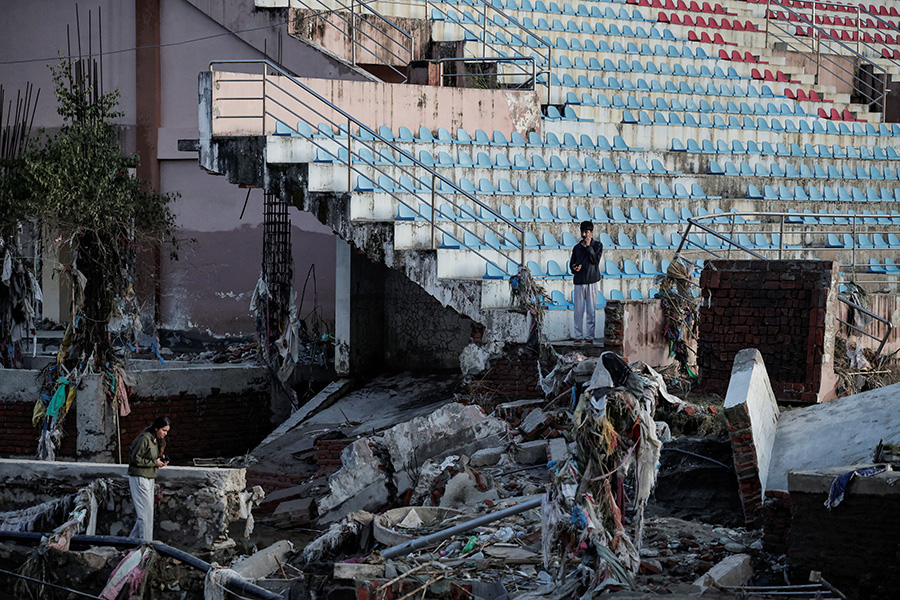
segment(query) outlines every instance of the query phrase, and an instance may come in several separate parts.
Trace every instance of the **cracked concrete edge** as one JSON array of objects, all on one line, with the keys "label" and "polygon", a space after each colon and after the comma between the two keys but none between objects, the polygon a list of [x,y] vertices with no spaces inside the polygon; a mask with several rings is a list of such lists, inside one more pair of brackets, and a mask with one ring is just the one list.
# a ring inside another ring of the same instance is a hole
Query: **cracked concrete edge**
[{"label": "cracked concrete edge", "polygon": [[[874,467],[874,464],[865,463],[853,465],[802,471],[792,471],[788,473],[788,493],[828,494],[834,479],[841,475],[854,470]],[[895,496],[900,495],[900,471],[889,470],[872,476],[854,478],[847,489],[848,498],[860,495],[885,496]]]},{"label": "cracked concrete edge", "polygon": [[330,406],[349,392],[352,385],[349,379],[342,378],[328,384],[325,388],[296,411],[263,440],[252,453],[276,440],[296,427],[316,412]]}]

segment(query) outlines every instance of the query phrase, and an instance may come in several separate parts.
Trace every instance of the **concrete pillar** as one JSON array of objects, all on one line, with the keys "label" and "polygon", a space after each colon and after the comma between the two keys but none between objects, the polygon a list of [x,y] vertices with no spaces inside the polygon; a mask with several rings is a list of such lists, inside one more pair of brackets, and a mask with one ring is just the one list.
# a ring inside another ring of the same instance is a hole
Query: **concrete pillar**
[{"label": "concrete pillar", "polygon": [[71,260],[71,253],[66,244],[61,248],[55,243],[55,239],[58,235],[58,231],[45,225],[42,229],[41,258],[41,285],[43,300],[41,305],[42,317],[53,321],[62,322],[68,321],[71,316],[71,308],[69,299],[71,295],[71,289],[68,276],[56,271],[57,267],[64,263],[68,264]]},{"label": "concrete pillar", "polygon": [[[78,434],[77,439],[76,454],[79,461],[110,463],[118,463],[116,416],[114,410],[106,400],[104,377],[100,375],[88,375],[83,378],[75,399],[75,415]],[[132,440],[126,440],[124,444],[122,460],[127,461],[128,446]]]},{"label": "concrete pillar", "polygon": [[351,302],[351,246],[339,236],[335,236],[336,244],[335,263],[335,371],[341,375],[347,375],[350,371]]}]

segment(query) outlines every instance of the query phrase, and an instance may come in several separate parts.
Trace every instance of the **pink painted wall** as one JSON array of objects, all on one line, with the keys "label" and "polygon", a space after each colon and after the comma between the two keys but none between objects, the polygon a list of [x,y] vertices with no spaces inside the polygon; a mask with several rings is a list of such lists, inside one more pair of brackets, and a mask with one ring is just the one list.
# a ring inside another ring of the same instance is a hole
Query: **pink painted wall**
[{"label": "pink painted wall", "polygon": [[[490,133],[498,129],[508,136],[513,130],[525,135],[530,131],[540,132],[540,99],[535,91],[504,91],[412,85],[389,84],[374,82],[301,78],[300,82],[327,100],[372,128],[387,124],[396,132],[401,125],[416,133],[421,125],[433,131],[443,126],[455,134],[456,128],[465,128],[472,136],[477,128]],[[330,119],[335,122],[344,122],[345,118],[302,88],[283,76],[270,76],[265,82],[266,110],[269,114],[263,127],[262,75],[221,70],[213,73],[213,135],[257,135],[274,133],[276,120],[294,125],[301,117],[314,124]],[[257,118],[241,119],[239,115],[261,115]],[[300,100],[309,104],[309,109],[302,106]]]}]

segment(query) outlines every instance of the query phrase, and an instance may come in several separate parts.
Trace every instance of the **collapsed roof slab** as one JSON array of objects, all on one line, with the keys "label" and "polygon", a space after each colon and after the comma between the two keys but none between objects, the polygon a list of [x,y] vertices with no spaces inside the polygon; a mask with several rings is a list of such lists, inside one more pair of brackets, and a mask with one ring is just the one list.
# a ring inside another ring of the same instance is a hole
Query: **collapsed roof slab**
[{"label": "collapsed roof slab", "polygon": [[779,418],[768,472],[767,489],[788,492],[788,472],[828,469],[835,467],[871,462],[878,441],[900,443],[900,383],[784,413]]}]

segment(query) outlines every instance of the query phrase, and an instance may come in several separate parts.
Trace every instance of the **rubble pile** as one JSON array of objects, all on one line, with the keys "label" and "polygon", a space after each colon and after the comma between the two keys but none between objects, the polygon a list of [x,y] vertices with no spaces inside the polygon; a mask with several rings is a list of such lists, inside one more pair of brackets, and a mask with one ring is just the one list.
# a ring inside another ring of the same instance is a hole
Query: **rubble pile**
[{"label": "rubble pile", "polygon": [[[314,503],[321,516],[311,521],[328,529],[288,563],[305,574],[302,586],[307,593],[357,597],[527,597],[558,598],[627,590],[664,593],[700,590],[695,581],[723,559],[749,554],[761,565],[773,562],[761,552],[760,533],[655,516],[645,519],[644,512],[656,481],[663,441],[672,439],[666,423],[654,421],[657,406],[664,403],[666,414],[719,418],[716,409],[689,403],[667,393],[664,378],[646,365],[631,367],[611,352],[592,359],[571,352],[543,380],[546,399],[521,400],[497,405],[489,417],[476,407],[450,403],[428,415],[352,441],[329,436],[341,450],[341,468],[329,478],[328,492]],[[329,443],[315,448],[320,453],[335,452]],[[283,494],[280,506],[296,501]]]},{"label": "rubble pile", "polygon": [[[248,581],[288,599],[322,598],[367,600],[425,598],[502,600],[508,598],[556,600],[604,595],[635,598],[642,594],[742,596],[747,585],[768,585],[777,598],[789,593],[787,559],[764,552],[762,531],[744,529],[738,484],[727,436],[692,437],[684,433],[724,433],[724,418],[714,401],[687,402],[667,392],[667,378],[645,364],[629,365],[612,351],[590,359],[575,351],[562,357],[542,379],[544,397],[497,404],[489,415],[462,396],[423,408],[411,400],[382,410],[401,411],[405,418],[384,419],[378,427],[346,415],[305,430],[313,435],[278,438],[259,448],[283,448],[281,460],[310,461],[305,475],[262,498],[260,489],[237,496],[206,497],[210,490],[194,489],[177,508],[170,490],[164,491],[161,513],[181,507],[201,519],[184,529],[220,560],[235,558],[225,567],[164,582],[168,589],[220,591],[231,581]],[[255,522],[264,525],[272,542],[255,535],[248,546],[226,548],[216,534],[229,530],[220,513],[250,536]],[[138,555],[118,552],[100,561],[85,582],[112,579],[116,568]],[[897,448],[887,442],[884,455],[894,457]],[[173,522],[163,516],[160,528],[170,529]]]}]

